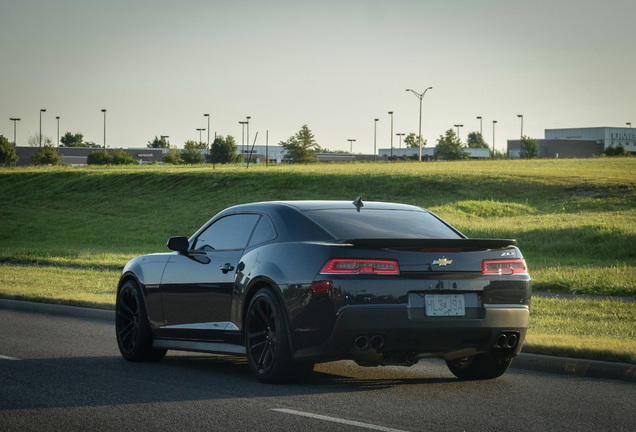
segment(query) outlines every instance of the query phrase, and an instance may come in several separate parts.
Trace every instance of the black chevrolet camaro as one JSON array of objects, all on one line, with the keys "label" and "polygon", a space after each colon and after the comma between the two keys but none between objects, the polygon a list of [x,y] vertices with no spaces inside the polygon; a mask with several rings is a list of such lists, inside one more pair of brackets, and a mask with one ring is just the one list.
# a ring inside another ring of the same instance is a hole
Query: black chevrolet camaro
[{"label": "black chevrolet camaro", "polygon": [[531,284],[524,258],[512,239],[470,239],[425,209],[403,204],[354,201],[282,201],[238,205],[220,212],[189,238],[172,236],[166,245],[174,252],[145,255],[133,259],[125,266],[118,285],[116,307],[116,334],[121,355],[129,361],[158,361],[165,356],[167,349],[245,355],[252,373],[263,382],[277,382],[300,378],[311,371],[316,362],[351,359],[361,366],[396,365],[410,366],[427,357],[443,358],[454,375],[461,379],[487,379],[501,376],[521,349],[528,328]]}]

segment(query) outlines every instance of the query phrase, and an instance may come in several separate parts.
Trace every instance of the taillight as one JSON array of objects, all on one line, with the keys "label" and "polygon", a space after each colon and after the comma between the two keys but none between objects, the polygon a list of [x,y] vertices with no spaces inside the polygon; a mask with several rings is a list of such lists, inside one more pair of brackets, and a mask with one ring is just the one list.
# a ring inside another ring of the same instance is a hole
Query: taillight
[{"label": "taillight", "polygon": [[496,259],[492,260],[482,260],[482,274],[527,274],[528,271],[526,263],[524,259]]},{"label": "taillight", "polygon": [[352,259],[339,259],[330,259],[323,267],[320,272],[322,274],[399,274],[399,266],[397,261],[393,260]]}]

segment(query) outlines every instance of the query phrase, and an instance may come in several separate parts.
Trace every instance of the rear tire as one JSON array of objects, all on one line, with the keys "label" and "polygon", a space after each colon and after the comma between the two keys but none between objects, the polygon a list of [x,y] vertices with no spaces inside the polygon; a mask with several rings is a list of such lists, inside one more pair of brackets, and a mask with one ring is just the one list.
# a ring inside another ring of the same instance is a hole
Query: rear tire
[{"label": "rear tire", "polygon": [[138,286],[133,280],[129,280],[123,285],[119,291],[116,302],[116,332],[119,349],[121,354],[126,360],[134,362],[157,361],[161,360],[167,354],[165,349],[158,350],[152,348],[152,337],[144,304],[141,298],[140,290]]},{"label": "rear tire", "polygon": [[493,379],[499,377],[505,373],[509,367],[512,361],[512,357],[505,357],[494,355],[490,353],[485,353],[469,357],[452,360],[446,360],[446,363],[451,372],[458,378],[462,380],[478,380]]},{"label": "rear tire", "polygon": [[252,299],[248,308],[245,323],[245,340],[248,362],[251,370],[258,380],[267,383],[275,383],[292,381],[302,378],[313,370],[313,363],[305,363],[293,364],[287,319],[282,304],[270,289],[264,288],[256,293]]}]

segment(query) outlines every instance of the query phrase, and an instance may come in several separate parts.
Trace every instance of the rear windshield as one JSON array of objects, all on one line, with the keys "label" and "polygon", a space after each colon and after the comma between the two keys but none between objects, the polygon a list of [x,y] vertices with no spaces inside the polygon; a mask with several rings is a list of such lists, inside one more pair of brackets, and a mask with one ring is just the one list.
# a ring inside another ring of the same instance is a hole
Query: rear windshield
[{"label": "rear windshield", "polygon": [[304,214],[338,239],[371,238],[448,238],[455,239],[463,237],[432,214],[424,211],[362,209],[360,212],[342,209],[343,210],[315,210],[303,212]]}]

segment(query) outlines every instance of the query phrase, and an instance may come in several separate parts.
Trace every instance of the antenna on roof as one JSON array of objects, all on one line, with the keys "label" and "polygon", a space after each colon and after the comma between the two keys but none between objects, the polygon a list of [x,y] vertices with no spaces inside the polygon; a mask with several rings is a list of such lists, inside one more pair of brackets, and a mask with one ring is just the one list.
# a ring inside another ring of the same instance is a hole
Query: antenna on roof
[{"label": "antenna on roof", "polygon": [[363,201],[362,203],[362,198],[363,197],[359,196],[353,201],[353,205],[357,208],[356,209],[359,213],[361,209],[364,205]]}]

